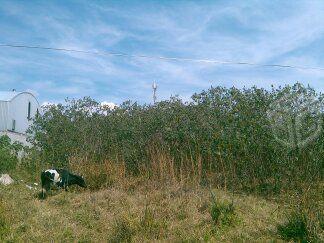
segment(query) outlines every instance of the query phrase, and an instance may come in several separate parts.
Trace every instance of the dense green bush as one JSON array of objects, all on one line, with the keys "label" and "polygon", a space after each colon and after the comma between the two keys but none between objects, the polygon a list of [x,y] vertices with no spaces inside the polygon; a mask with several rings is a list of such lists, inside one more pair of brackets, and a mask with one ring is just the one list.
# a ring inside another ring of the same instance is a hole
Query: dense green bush
[{"label": "dense green bush", "polygon": [[11,142],[10,138],[6,135],[0,137],[0,172],[3,173],[15,168],[17,164],[18,160],[18,152],[22,149],[22,145],[18,143],[11,143]]},{"label": "dense green bush", "polygon": [[[118,163],[125,163],[127,173],[138,174],[142,168],[149,168],[156,158],[152,157],[152,150],[158,150],[160,154],[168,154],[179,180],[186,171],[188,178],[197,169],[201,170],[201,178],[208,177],[212,183],[226,187],[256,191],[266,194],[276,192],[301,182],[323,180],[324,141],[323,132],[313,139],[309,141],[307,146],[286,147],[273,136],[273,122],[269,117],[269,110],[275,101],[287,95],[301,95],[305,98],[313,96],[322,103],[323,95],[317,93],[312,89],[298,84],[269,91],[257,88],[243,89],[216,87],[193,95],[191,102],[184,102],[176,97],[160,102],[155,105],[141,105],[128,101],[113,109],[102,107],[96,102],[89,98],[78,100],[66,100],[65,104],[53,105],[45,107],[43,115],[37,117],[29,132],[34,135],[31,141],[41,152],[43,160],[57,166],[68,166],[69,158],[74,157],[87,158],[95,163],[109,160]],[[291,127],[286,128],[286,121],[278,118],[276,122],[282,127],[278,134],[283,137],[287,136],[295,142],[295,137],[291,138],[287,132]],[[312,127],[313,118],[311,112],[303,121],[302,127]],[[299,114],[290,113],[287,117],[292,120],[292,128],[296,129],[295,116]],[[301,100],[296,100],[297,104],[292,104],[292,112]]]}]

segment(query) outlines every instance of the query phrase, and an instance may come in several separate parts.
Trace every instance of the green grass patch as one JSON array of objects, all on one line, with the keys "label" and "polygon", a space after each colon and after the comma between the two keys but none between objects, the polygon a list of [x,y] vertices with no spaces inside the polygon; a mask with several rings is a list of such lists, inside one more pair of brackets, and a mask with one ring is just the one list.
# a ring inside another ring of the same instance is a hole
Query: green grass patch
[{"label": "green grass patch", "polygon": [[210,213],[212,219],[216,226],[223,227],[223,226],[228,227],[233,226],[237,220],[237,216],[235,212],[235,209],[233,203],[229,203],[213,202],[211,206]]},{"label": "green grass patch", "polygon": [[283,239],[288,241],[292,240],[302,242],[308,242],[309,240],[309,233],[307,227],[307,220],[306,216],[300,213],[294,212],[288,217],[288,221],[286,223],[278,225],[277,229],[279,234]]},{"label": "green grass patch", "polygon": [[133,237],[135,233],[135,231],[131,226],[128,220],[127,220],[123,218],[118,218],[120,219],[117,219],[113,227],[112,234],[111,234],[109,239],[107,240],[110,242],[116,243],[119,242],[131,242]]}]

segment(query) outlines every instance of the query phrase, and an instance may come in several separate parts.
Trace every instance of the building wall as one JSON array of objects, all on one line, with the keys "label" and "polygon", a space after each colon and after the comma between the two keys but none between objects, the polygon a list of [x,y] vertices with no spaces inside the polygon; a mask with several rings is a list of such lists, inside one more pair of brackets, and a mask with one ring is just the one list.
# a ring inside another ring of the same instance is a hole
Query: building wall
[{"label": "building wall", "polygon": [[7,129],[8,120],[9,108],[9,102],[4,101],[0,101],[0,131],[6,131]]},{"label": "building wall", "polygon": [[31,106],[30,113],[32,119],[36,114],[39,107],[38,101],[36,99],[32,94],[28,93],[20,93],[14,98],[10,101],[9,110],[9,114],[7,124],[7,128],[8,130],[12,130],[13,126],[13,120],[15,120],[15,132],[24,134],[30,125],[31,125],[32,121],[31,119],[28,119],[28,105],[30,101]]}]

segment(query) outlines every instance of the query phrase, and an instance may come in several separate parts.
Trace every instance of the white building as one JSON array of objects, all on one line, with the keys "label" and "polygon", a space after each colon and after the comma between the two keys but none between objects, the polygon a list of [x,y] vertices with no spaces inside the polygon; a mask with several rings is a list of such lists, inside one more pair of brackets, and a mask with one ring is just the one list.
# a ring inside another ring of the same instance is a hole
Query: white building
[{"label": "white building", "polygon": [[39,111],[40,107],[39,103],[36,98],[32,93],[28,92],[20,92],[12,91],[8,92],[4,91],[4,92],[0,91],[0,135],[8,135],[12,141],[17,141],[27,144],[26,139],[26,132],[28,128],[32,121],[32,119]]}]

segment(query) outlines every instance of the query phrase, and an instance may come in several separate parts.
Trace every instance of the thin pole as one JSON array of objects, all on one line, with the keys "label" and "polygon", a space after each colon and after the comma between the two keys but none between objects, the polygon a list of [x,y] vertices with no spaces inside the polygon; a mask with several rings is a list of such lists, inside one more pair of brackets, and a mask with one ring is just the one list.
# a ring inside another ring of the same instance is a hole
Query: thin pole
[{"label": "thin pole", "polygon": [[154,81],[152,85],[153,91],[153,101],[154,105],[156,103],[157,95],[156,97],[157,85],[155,81]]}]

